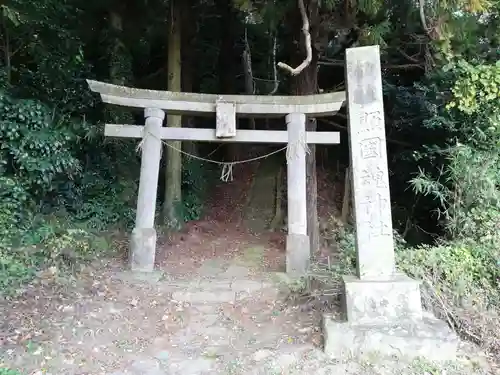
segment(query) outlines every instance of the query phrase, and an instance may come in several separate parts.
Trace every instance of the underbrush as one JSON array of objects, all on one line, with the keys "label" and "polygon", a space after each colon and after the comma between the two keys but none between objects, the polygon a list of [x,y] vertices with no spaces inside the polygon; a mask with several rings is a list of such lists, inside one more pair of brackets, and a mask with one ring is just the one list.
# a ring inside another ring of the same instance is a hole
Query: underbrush
[{"label": "underbrush", "polygon": [[21,373],[19,371],[6,368],[0,368],[0,375],[21,375]]},{"label": "underbrush", "polygon": [[[463,338],[476,343],[495,355],[500,354],[500,286],[500,242],[479,242],[472,240],[458,240],[431,245],[412,247],[407,246],[402,238],[395,233],[395,247],[397,268],[409,276],[422,281],[421,291],[424,307],[432,312],[438,317],[445,320]],[[331,258],[328,264],[313,264],[309,279],[316,279],[322,282],[323,288],[340,294],[340,279],[342,275],[354,274],[356,269],[355,236],[352,228],[346,228],[337,224],[334,240],[338,247],[335,252],[335,258]]]},{"label": "underbrush", "polygon": [[12,227],[7,231],[4,226],[3,231],[4,235],[0,244],[0,296],[11,296],[22,292],[23,286],[37,276],[37,274],[45,269],[52,268],[68,271],[78,270],[80,266],[108,252],[110,248],[108,239],[104,236],[77,224],[48,218],[34,218],[32,227]]},{"label": "underbrush", "polygon": [[[104,142],[100,125],[92,124],[69,115],[67,111],[58,112],[38,100],[18,99],[2,88],[0,83],[0,296],[22,291],[23,285],[31,280],[43,269],[56,267],[71,270],[108,252],[111,247],[109,243],[109,233],[130,232],[135,218],[140,162],[140,157],[135,150],[135,144],[122,140],[111,140]],[[183,167],[183,203],[182,212],[185,221],[200,217],[204,196],[210,183],[210,169],[195,160],[185,160]]]}]

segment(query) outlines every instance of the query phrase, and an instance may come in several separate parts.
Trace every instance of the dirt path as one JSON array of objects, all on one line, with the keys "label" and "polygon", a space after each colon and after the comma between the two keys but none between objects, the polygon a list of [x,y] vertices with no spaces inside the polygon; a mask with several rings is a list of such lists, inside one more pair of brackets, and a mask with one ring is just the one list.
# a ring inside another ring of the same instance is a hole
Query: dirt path
[{"label": "dirt path", "polygon": [[16,369],[23,375],[173,375],[232,374],[250,375],[337,374],[359,375],[378,374],[445,374],[483,374],[491,373],[482,365],[470,360],[438,365],[420,361],[407,361],[403,358],[381,358],[376,355],[364,358],[341,358],[334,360],[325,357],[321,349],[320,320],[315,312],[285,301],[281,272],[284,268],[283,238],[267,233],[249,233],[242,223],[241,206],[255,168],[249,165],[232,184],[221,185],[207,217],[201,221],[188,225],[185,231],[159,245],[157,272],[145,275],[135,275],[127,271],[123,261],[115,259],[97,262],[87,267],[73,278],[48,270],[18,298],[0,303],[0,367]]},{"label": "dirt path", "polygon": [[[1,316],[7,318],[10,335],[6,336],[3,347],[3,361],[11,368],[20,369],[22,374],[82,375],[86,374],[119,375],[174,375],[229,374],[255,375],[292,374],[441,374],[439,365],[393,358],[386,359],[375,356],[361,359],[349,358],[334,360],[325,357],[320,348],[319,322],[314,314],[302,312],[300,307],[285,303],[280,293],[279,274],[262,271],[266,263],[263,248],[247,243],[238,256],[228,259],[218,257],[204,260],[195,270],[165,267],[153,274],[138,276],[123,270],[119,264],[111,263],[90,268],[69,285],[46,280],[45,293],[37,300],[21,300],[1,307]],[[469,361],[444,365],[448,374],[488,374]]]},{"label": "dirt path", "polygon": [[278,169],[284,163],[283,154],[277,154],[261,161],[257,170],[250,194],[248,204],[245,208],[244,213],[244,224],[250,230],[255,233],[262,233],[268,231],[270,225],[275,213],[276,195],[276,180]]}]

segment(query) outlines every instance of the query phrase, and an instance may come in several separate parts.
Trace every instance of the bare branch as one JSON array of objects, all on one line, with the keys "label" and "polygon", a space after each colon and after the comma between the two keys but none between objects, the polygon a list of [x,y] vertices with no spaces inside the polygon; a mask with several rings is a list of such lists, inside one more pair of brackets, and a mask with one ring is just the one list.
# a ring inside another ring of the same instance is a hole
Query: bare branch
[{"label": "bare branch", "polygon": [[274,85],[273,90],[268,94],[270,95],[274,95],[278,91],[279,85],[278,75],[277,71],[276,60],[277,40],[276,33],[273,38],[273,42],[272,61],[273,69]]},{"label": "bare branch", "polygon": [[[245,90],[247,95],[254,95],[256,92],[256,88],[255,81],[253,75],[252,62],[250,44],[249,46],[247,31],[247,27],[245,27],[245,48],[242,55],[242,60],[244,72],[245,82]],[[250,117],[250,128],[255,130],[255,119]]]},{"label": "bare branch", "polygon": [[404,57],[410,61],[411,61],[418,64],[422,62],[418,59],[412,56],[410,56],[400,48],[396,48],[399,53]]},{"label": "bare branch", "polygon": [[424,10],[425,4],[425,0],[419,0],[419,10],[421,23],[423,28],[429,39],[433,40],[433,38],[431,34],[431,30],[428,26],[426,20],[425,12]]},{"label": "bare branch", "polygon": [[305,46],[307,55],[303,62],[297,67],[293,68],[287,64],[282,62],[278,62],[277,66],[287,71],[294,76],[299,74],[311,63],[312,59],[312,45],[311,36],[309,30],[310,26],[308,18],[303,0],[298,0],[298,3],[302,18],[303,24],[302,31],[304,35],[305,41]]},{"label": "bare branch", "polygon": [[252,64],[251,51],[250,46],[248,40],[247,29],[245,26],[245,36],[244,43],[245,41],[245,46],[242,57],[243,69],[244,69],[245,83],[246,94],[251,95],[255,95],[255,86],[253,74]]},{"label": "bare branch", "polygon": [[420,18],[422,25],[425,31],[428,31],[429,29],[427,26],[425,14],[424,10],[425,4],[425,0],[419,0],[419,4]]}]

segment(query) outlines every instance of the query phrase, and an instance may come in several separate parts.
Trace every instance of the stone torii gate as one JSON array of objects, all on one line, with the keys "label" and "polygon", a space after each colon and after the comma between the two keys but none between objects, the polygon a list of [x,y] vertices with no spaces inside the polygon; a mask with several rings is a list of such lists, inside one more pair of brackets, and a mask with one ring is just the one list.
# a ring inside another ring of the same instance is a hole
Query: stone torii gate
[{"label": "stone torii gate", "polygon": [[[342,92],[305,96],[270,96],[218,95],[147,90],[130,88],[89,80],[88,83],[92,91],[99,93],[104,103],[145,109],[146,126],[135,125],[105,124],[105,135],[115,137],[142,138],[142,155],[135,227],[131,235],[130,256],[130,266],[133,271],[152,272],[154,267],[157,235],[154,225],[162,142],[167,140],[188,141],[263,143],[287,144],[288,233],[286,243],[286,273],[297,275],[304,274],[308,268],[310,260],[310,243],[307,233],[306,162],[307,144],[338,144],[340,140],[339,132],[306,132],[306,117],[333,116],[345,102],[346,94]],[[167,114],[216,116],[216,129],[184,128],[162,127],[166,110]],[[285,117],[288,131],[254,130],[244,130],[236,129],[236,116],[245,117]]]},{"label": "stone torii gate", "polygon": [[[384,355],[422,356],[432,360],[455,359],[459,340],[446,324],[423,311],[421,303],[420,282],[396,271],[388,171],[380,54],[378,45],[346,49],[347,102],[349,110],[349,138],[353,203],[355,215],[357,266],[356,275],[343,276],[343,319],[339,321],[327,314],[324,318],[325,353],[338,358],[348,352],[361,354],[375,351]],[[153,270],[156,238],[154,219],[161,146],[162,139],[209,141],[274,143],[288,143],[288,203],[287,272],[302,275],[309,265],[310,247],[307,234],[306,195],[306,143],[334,144],[340,142],[338,133],[305,131],[306,116],[321,116],[335,114],[346,99],[344,93],[297,97],[223,96],[136,90],[90,81],[90,88],[100,93],[105,103],[145,108],[146,127],[129,125],[106,125],[105,135],[138,138],[144,137],[136,226],[132,235],[131,269],[149,271]],[[162,128],[164,110],[174,113],[217,114],[217,129]],[[236,114],[243,116],[285,116],[288,131],[236,130]]]}]

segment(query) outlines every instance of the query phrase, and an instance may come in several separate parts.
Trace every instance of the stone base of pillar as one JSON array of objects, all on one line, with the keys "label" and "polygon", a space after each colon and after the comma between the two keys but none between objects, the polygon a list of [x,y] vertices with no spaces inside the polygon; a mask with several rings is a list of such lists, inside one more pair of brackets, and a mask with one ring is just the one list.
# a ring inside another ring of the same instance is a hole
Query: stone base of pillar
[{"label": "stone base of pillar", "polygon": [[309,268],[310,262],[310,243],[309,236],[300,234],[288,234],[286,240],[286,273],[290,276],[295,277],[305,275]]},{"label": "stone base of pillar", "polygon": [[374,352],[389,356],[394,355],[412,358],[423,357],[432,360],[452,360],[456,358],[459,341],[457,336],[446,323],[436,319],[433,315],[422,310],[420,290],[420,283],[402,274],[398,274],[389,280],[361,280],[353,276],[344,276],[343,281],[344,286],[343,301],[343,316],[336,320],[330,315],[325,315],[323,321],[325,353],[334,358],[339,358],[345,355],[362,355]]},{"label": "stone base of pillar", "polygon": [[435,318],[432,314],[425,312],[423,319],[400,324],[380,325],[352,325],[347,322],[336,321],[329,314],[323,317],[324,350],[327,355],[335,359],[348,358],[354,356],[361,357],[372,354],[388,357],[393,356],[410,359],[422,358],[431,361],[451,361],[456,360],[459,343],[459,338],[448,326],[445,322]]},{"label": "stone base of pillar", "polygon": [[389,324],[393,322],[400,322],[404,320],[417,320],[422,319],[422,310],[420,288],[420,282],[412,279],[402,274],[396,274],[391,280],[368,280],[360,279],[354,276],[343,276],[343,304],[345,319],[352,324]]},{"label": "stone base of pillar", "polygon": [[137,272],[152,272],[154,268],[156,249],[156,243],[157,237],[155,228],[134,228],[130,238],[130,245],[129,262],[131,270]]}]

